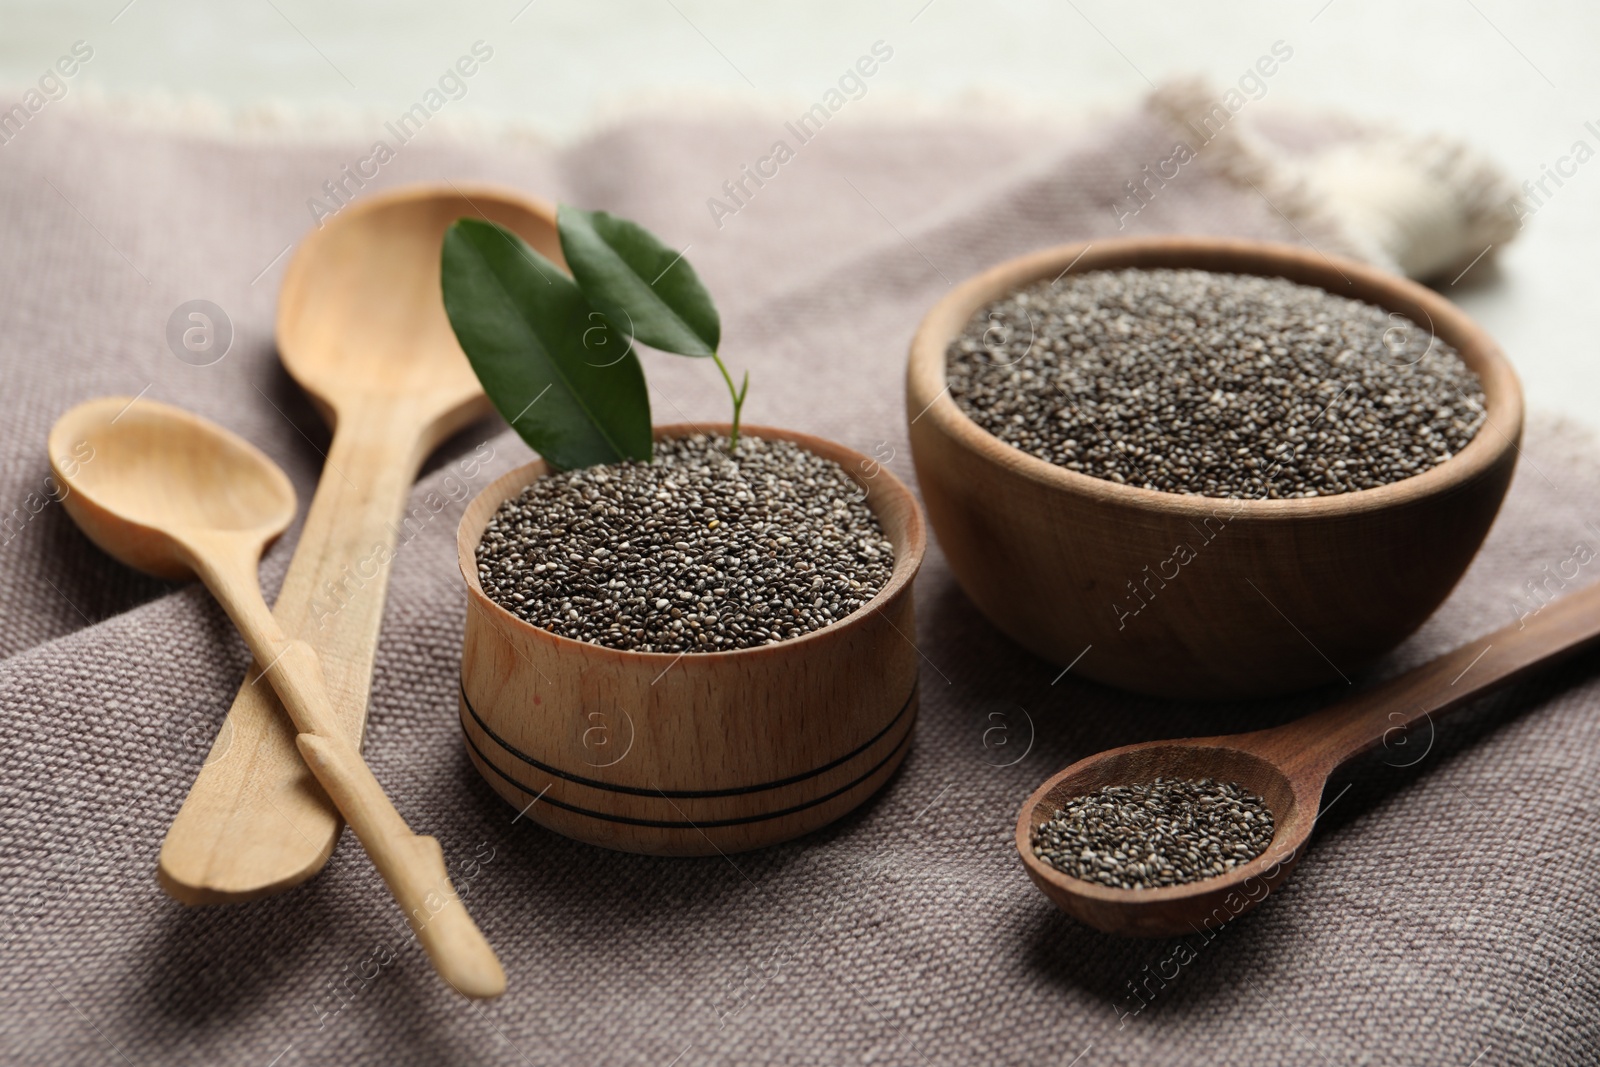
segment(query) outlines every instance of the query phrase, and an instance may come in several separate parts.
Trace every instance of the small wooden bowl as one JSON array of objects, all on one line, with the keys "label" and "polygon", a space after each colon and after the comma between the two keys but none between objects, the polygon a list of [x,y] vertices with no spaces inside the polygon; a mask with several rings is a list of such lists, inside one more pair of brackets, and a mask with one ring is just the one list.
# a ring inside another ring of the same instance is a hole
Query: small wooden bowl
[{"label": "small wooden bowl", "polygon": [[[996,626],[1034,653],[1092,679],[1129,690],[1176,698],[1213,699],[1272,695],[1338,679],[1395,646],[1421,624],[1449,593],[1477,551],[1500,505],[1515,466],[1522,424],[1522,395],[1516,376],[1492,338],[1456,307],[1427,288],[1368,266],[1292,246],[1205,237],[1105,239],[1053,248],[1004,263],[958,286],[927,313],[912,343],[907,377],[907,408],[915,467],[931,523],[961,587]],[[947,392],[945,350],[981,307],[1019,287],[1072,272],[1121,268],[1183,268],[1282,277],[1402,313],[1454,347],[1482,380],[1488,421],[1461,452],[1420,475],[1379,488],[1305,500],[1237,500],[1173,494],[1125,486],[1066,470],[1011,447],[969,420]]]},{"label": "small wooden bowl", "polygon": [[[459,562],[469,598],[461,676],[460,715],[470,759],[492,787],[528,818],[572,838],[609,848],[648,854],[699,855],[747,850],[781,842],[822,827],[858,806],[886,782],[908,750],[919,703],[912,582],[925,554],[926,534],[920,510],[904,483],[859,453],[813,436],[763,427],[742,427],[744,435],[787,440],[838,463],[859,482],[896,552],[892,578],[868,605],[840,621],[791,641],[729,652],[674,654],[623,651],[561,637],[523,621],[487,597],[479,583],[474,551],[495,509],[548,471],[542,460],[514,470],[490,485],[467,506],[458,529]],[[728,433],[728,427],[675,425],[656,428],[656,438],[702,432]]]}]

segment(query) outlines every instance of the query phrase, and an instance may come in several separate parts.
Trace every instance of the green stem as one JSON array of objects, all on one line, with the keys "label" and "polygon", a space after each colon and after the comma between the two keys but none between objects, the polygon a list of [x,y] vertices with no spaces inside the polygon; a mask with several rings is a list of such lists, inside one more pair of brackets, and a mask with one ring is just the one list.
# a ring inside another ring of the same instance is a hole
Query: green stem
[{"label": "green stem", "polygon": [[733,413],[730,437],[730,453],[736,451],[738,442],[741,410],[748,388],[748,372],[745,373],[741,387],[736,389],[730,374],[717,352],[713,351],[711,356],[722,375],[729,390],[733,405]]}]

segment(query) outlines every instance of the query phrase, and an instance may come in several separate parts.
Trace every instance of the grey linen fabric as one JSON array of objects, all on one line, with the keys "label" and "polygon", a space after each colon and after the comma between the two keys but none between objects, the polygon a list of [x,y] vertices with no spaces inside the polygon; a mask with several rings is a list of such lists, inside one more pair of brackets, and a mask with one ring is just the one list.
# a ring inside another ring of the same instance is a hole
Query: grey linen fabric
[{"label": "grey linen fabric", "polygon": [[[370,142],[283,146],[151,133],[65,112],[43,115],[0,152],[0,409],[0,501],[11,513],[0,554],[0,942],[0,1062],[24,1064],[629,1064],[866,1063],[1593,1064],[1600,1055],[1600,725],[1594,657],[1527,682],[1441,727],[1422,759],[1389,750],[1333,789],[1312,850],[1282,891],[1208,941],[1142,942],[1105,937],[1060,915],[1024,876],[1010,838],[1019,803],[1047,774],[1102,747],[1138,740],[1245,729],[1284,720],[1342,695],[1342,683],[1289,701],[1235,707],[1170,704],[1082,683],[1009,644],[966,602],[934,545],[918,583],[923,712],[908,762],[877,798],[833,827],[791,844],[729,858],[654,859],[601,851],[520,821],[471,771],[455,723],[458,649],[465,607],[452,553],[457,499],[398,555],[377,663],[366,755],[408,820],[474,873],[457,884],[509,970],[504,999],[473,1005],[444,990],[348,833],[326,872],[296,890],[253,904],[190,910],[165,897],[152,877],[160,841],[247,666],[243,645],[202,590],[137,577],[90,547],[56,504],[29,505],[46,488],[45,432],[61,410],[92,395],[141,392],[222,422],[269,452],[308,500],[328,433],[276,360],[269,330],[284,249],[310,224],[305,201]],[[901,385],[904,349],[922,313],[950,284],[1012,253],[1114,230],[1110,205],[1141,166],[1171,154],[1172,134],[1138,111],[1085,132],[1001,122],[829,127],[719,229],[705,202],[783,133],[776,119],[640,120],[562,150],[526,143],[460,144],[431,133],[401,150],[373,186],[433,178],[493,180],[637,217],[689,252],[725,310],[726,354],[752,377],[748,417],[895,454],[889,467],[910,481]],[[1512,621],[1525,582],[1594,545],[1600,470],[1582,431],[1534,419],[1511,496],[1479,560],[1439,614],[1372,676],[1410,665]],[[1308,240],[1258,196],[1207,171],[1203,153],[1129,227]],[[726,397],[703,363],[647,357],[657,421],[721,418]],[[168,313],[193,297],[223,305],[237,330],[232,352],[208,368],[180,363],[163,339]],[[417,489],[442,491],[457,459],[487,441],[496,457],[472,489],[530,455],[501,425],[484,423],[448,444]],[[296,530],[263,563],[269,595],[281,578]]]}]

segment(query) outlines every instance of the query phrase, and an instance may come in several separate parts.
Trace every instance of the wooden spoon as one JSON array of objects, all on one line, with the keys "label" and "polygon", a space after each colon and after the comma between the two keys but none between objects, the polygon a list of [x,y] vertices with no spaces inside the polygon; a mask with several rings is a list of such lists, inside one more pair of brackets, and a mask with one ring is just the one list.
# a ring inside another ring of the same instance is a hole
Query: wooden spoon
[{"label": "wooden spoon", "polygon": [[326,691],[316,653],[306,642],[287,638],[262,598],[256,574],[261,553],[291,522],[296,508],[294,489],[282,471],[265,454],[220,427],[175,408],[145,400],[106,398],[83,403],[61,416],[50,433],[50,455],[67,455],[80,440],[93,446],[94,461],[67,471],[56,463],[55,474],[70,490],[63,503],[87,535],[108,554],[135,568],[169,578],[198,577],[211,590],[244,637],[262,672],[277,692],[299,733],[295,741],[304,760],[353,828],[443,979],[465,996],[481,998],[499,996],[506,978],[496,957],[451,886],[440,845],[434,838],[412,834],[343,730]]},{"label": "wooden spoon", "polygon": [[[439,280],[440,250],[445,229],[459,217],[487,217],[517,232],[547,256],[562,262],[552,208],[511,191],[466,184],[407,186],[356,202],[307,236],[288,266],[279,301],[277,339],[283,363],[335,429],[325,465],[273,613],[285,632],[312,645],[320,657],[341,737],[360,747],[392,553],[402,529],[408,539],[435,516],[425,509],[404,510],[421,462],[444,439],[492,410],[442,310]],[[167,892],[188,905],[246,900],[292,887],[322,869],[342,827],[339,814],[297,753],[294,731],[270,687],[245,682],[162,847],[158,876]]]},{"label": "wooden spoon", "polygon": [[[1331,774],[1359,755],[1382,744],[1394,754],[1390,762],[1405,767],[1420,761],[1431,746],[1436,718],[1534,670],[1572,656],[1600,639],[1600,583],[1548,604],[1532,616],[1328,708],[1282,726],[1244,734],[1134,744],[1084,758],[1045,782],[1021,808],[1015,841],[1030,877],[1060,908],[1092,927],[1118,935],[1152,937],[1181,935],[1220,925],[1255,906],[1288,876],[1305,847],[1317,819],[1324,787]],[[1032,831],[1053,816],[1066,799],[1110,785],[1149,782],[1156,778],[1208,778],[1236,782],[1265,799],[1275,819],[1275,836],[1264,854],[1218,877],[1183,885],[1144,890],[1116,889],[1068,876],[1033,855]]]}]

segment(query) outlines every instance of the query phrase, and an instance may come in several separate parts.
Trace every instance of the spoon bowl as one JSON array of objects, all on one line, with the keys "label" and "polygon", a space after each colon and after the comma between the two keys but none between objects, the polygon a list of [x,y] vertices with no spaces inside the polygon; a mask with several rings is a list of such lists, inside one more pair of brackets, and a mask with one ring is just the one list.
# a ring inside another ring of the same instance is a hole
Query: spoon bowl
[{"label": "spoon bowl", "polygon": [[443,306],[440,283],[440,251],[446,229],[461,217],[489,219],[514,231],[556,264],[565,263],[548,209],[516,194],[486,186],[450,183],[439,186],[409,187],[361,201],[304,240],[290,264],[280,294],[275,332],[282,362],[292,377],[307,391],[325,418],[336,425],[339,409],[384,396],[423,406],[453,429],[492,410],[468,361],[459,348]]},{"label": "spoon bowl", "polygon": [[[1265,730],[1217,737],[1146,742],[1104,751],[1081,760],[1047,780],[1022,806],[1014,838],[1027,873],[1055,904],[1082,922],[1111,934],[1139,937],[1179,936],[1223,924],[1260,904],[1289,874],[1304,852],[1317,820],[1325,786],[1333,772],[1379,746],[1408,754],[1401,767],[1418,763],[1407,743],[1412,732],[1425,723],[1431,732],[1438,718],[1537,669],[1556,663],[1600,642],[1600,582],[1546,605],[1539,613],[1301,719]],[[1112,785],[1146,784],[1158,778],[1185,780],[1208,778],[1237,784],[1262,798],[1274,817],[1274,837],[1262,854],[1214,878],[1153,889],[1122,889],[1082,880],[1062,872],[1033,853],[1032,834],[1070,799]]]},{"label": "spoon bowl", "polygon": [[[203,531],[223,531],[251,542],[258,552],[286,529],[296,512],[296,496],[290,481],[269,457],[247,442],[183,410],[143,399],[108,397],[84,402],[63,415],[50,431],[49,449],[56,478],[68,491],[63,502],[70,515],[97,546],[128,566],[169,579],[181,580],[194,576],[192,534]],[[54,458],[71,454],[80,442],[91,446],[93,459],[66,468]]]},{"label": "spoon bowl", "polygon": [[[1293,776],[1268,757],[1251,750],[1245,737],[1163,741],[1114,748],[1079,761],[1043,784],[1026,803],[1017,827],[1017,846],[1030,877],[1049,898],[1069,914],[1090,926],[1126,936],[1165,937],[1224,922],[1245,910],[1237,901],[1263,897],[1288,876],[1313,828],[1322,782],[1304,774]],[[1236,784],[1263,798],[1274,819],[1274,837],[1264,853],[1220,876],[1197,883],[1144,890],[1128,890],[1080,880],[1034,856],[1031,835],[1070,799],[1108,786],[1150,783],[1158,778],[1183,780],[1207,777]]]}]

